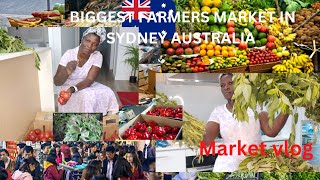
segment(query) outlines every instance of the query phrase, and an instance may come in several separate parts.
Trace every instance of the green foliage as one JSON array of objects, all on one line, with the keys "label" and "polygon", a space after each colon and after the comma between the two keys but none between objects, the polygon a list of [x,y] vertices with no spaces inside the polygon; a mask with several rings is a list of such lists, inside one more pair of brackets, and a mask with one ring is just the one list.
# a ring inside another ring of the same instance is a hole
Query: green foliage
[{"label": "green foliage", "polygon": [[124,62],[127,64],[129,64],[132,68],[132,70],[131,75],[136,76],[136,71],[138,70],[139,66],[139,46],[134,46],[133,44],[128,46],[123,46],[127,48],[124,55],[129,57],[127,58],[126,58]]}]

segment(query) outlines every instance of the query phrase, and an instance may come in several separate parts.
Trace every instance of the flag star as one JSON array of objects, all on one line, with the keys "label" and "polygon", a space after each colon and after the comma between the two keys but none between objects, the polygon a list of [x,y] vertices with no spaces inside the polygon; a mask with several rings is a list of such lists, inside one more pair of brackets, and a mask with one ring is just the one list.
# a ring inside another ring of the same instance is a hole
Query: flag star
[{"label": "flag star", "polygon": [[174,12],[172,8],[171,10],[170,8],[169,13],[173,13]]},{"label": "flag star", "polygon": [[164,8],[166,8],[166,4],[164,3],[162,3],[161,7]]},{"label": "flag star", "polygon": [[162,30],[161,32],[162,34],[166,34],[168,33],[164,30]]}]

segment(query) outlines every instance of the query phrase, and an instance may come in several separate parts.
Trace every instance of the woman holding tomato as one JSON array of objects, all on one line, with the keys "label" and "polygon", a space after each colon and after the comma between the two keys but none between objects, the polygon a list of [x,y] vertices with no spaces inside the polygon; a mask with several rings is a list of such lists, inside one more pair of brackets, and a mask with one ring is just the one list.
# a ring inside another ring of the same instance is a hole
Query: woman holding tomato
[{"label": "woman holding tomato", "polygon": [[58,99],[59,104],[58,105],[59,112],[82,113],[103,113],[105,116],[108,112],[117,113],[119,108],[114,92],[110,88],[95,81],[101,69],[103,59],[102,55],[97,49],[102,42],[106,39],[106,32],[104,28],[88,28],[84,33],[80,46],[66,51],[62,57],[57,71],[54,77],[54,83],[56,86],[60,86],[60,96]]},{"label": "woman holding tomato", "polygon": [[[232,98],[234,91],[233,87],[232,74],[223,74],[219,76],[221,91],[224,97],[227,101],[227,104],[216,107],[211,114],[206,126],[204,137],[205,144],[209,146],[211,141],[214,141],[219,134],[220,133],[222,137],[227,148],[228,155],[222,156],[218,156],[215,162],[214,166],[213,171],[220,172],[232,172],[238,170],[239,163],[246,157],[243,155],[238,155],[238,148],[233,148],[232,154],[231,156],[229,148],[231,144],[237,144],[240,139],[242,145],[247,144],[247,146],[253,144],[260,144],[261,140],[261,134],[260,130],[264,131],[264,134],[270,137],[276,137],[280,131],[284,127],[289,115],[280,113],[276,118],[273,127],[269,127],[268,122],[268,112],[260,112],[258,120],[256,120],[254,116],[254,112],[250,109],[247,110],[249,118],[249,122],[240,122],[235,119],[232,114],[234,102]],[[245,148],[246,153],[248,148]]]}]

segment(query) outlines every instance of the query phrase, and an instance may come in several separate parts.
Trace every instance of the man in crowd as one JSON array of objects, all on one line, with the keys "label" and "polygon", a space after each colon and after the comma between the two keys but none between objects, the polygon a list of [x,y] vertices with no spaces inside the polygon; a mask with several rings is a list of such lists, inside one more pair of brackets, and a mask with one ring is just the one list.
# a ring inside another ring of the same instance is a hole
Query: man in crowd
[{"label": "man in crowd", "polygon": [[[25,146],[23,149],[22,158],[20,162],[19,163],[19,168],[22,163],[24,158],[25,159],[29,159],[27,158],[34,156],[34,151],[32,147],[30,146]],[[31,173],[33,180],[39,180],[43,179],[42,176],[42,174],[40,169],[40,165],[39,162],[36,166],[36,169]]]},{"label": "man in crowd", "polygon": [[5,149],[0,149],[0,160],[3,160],[5,165],[5,169],[9,170],[11,173],[14,169],[14,162],[9,156],[9,152]]},{"label": "man in crowd", "polygon": [[145,176],[147,180],[154,180],[161,179],[161,173],[156,173],[156,169],[155,158],[149,158],[147,159],[143,162],[142,167],[144,175]]},{"label": "man in crowd", "polygon": [[44,142],[46,143],[41,144],[41,151],[39,156],[39,160],[40,164],[43,168],[44,165],[44,161],[46,160],[48,153],[49,155],[51,144],[48,142]]},{"label": "man in crowd", "polygon": [[102,174],[106,175],[107,178],[111,180],[114,179],[113,176],[113,172],[114,166],[117,160],[117,156],[115,154],[115,150],[113,146],[108,146],[105,151],[106,151],[106,157],[107,157],[103,162]]},{"label": "man in crowd", "polygon": [[14,170],[18,170],[20,166],[20,164],[23,158],[22,156],[24,148],[26,145],[25,143],[21,143],[17,144],[17,151],[18,155],[16,159],[16,163],[15,168]]}]

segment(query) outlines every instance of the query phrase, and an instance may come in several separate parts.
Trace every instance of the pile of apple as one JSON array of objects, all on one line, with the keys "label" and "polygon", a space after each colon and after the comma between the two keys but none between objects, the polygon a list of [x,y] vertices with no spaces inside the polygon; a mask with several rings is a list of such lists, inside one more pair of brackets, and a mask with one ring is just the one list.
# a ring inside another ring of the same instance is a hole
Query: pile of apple
[{"label": "pile of apple", "polygon": [[28,133],[26,137],[25,138],[26,141],[52,141],[54,138],[53,132],[51,131],[42,131],[39,129],[35,129],[28,132]]},{"label": "pile of apple", "polygon": [[[197,43],[193,40],[189,43],[181,43],[174,41],[176,42],[172,42],[169,40],[164,40],[163,44],[162,42],[163,53],[164,55],[164,53],[170,56],[176,55],[180,56],[181,55],[187,55],[198,54],[200,51],[199,43]],[[189,42],[189,38],[187,35],[185,38],[185,42]]]},{"label": "pile of apple", "polygon": [[274,53],[269,49],[268,50],[262,49],[252,48],[254,49],[250,49],[247,53],[248,60],[250,61],[250,65],[257,64],[261,64],[266,63],[279,61],[280,58]]}]

